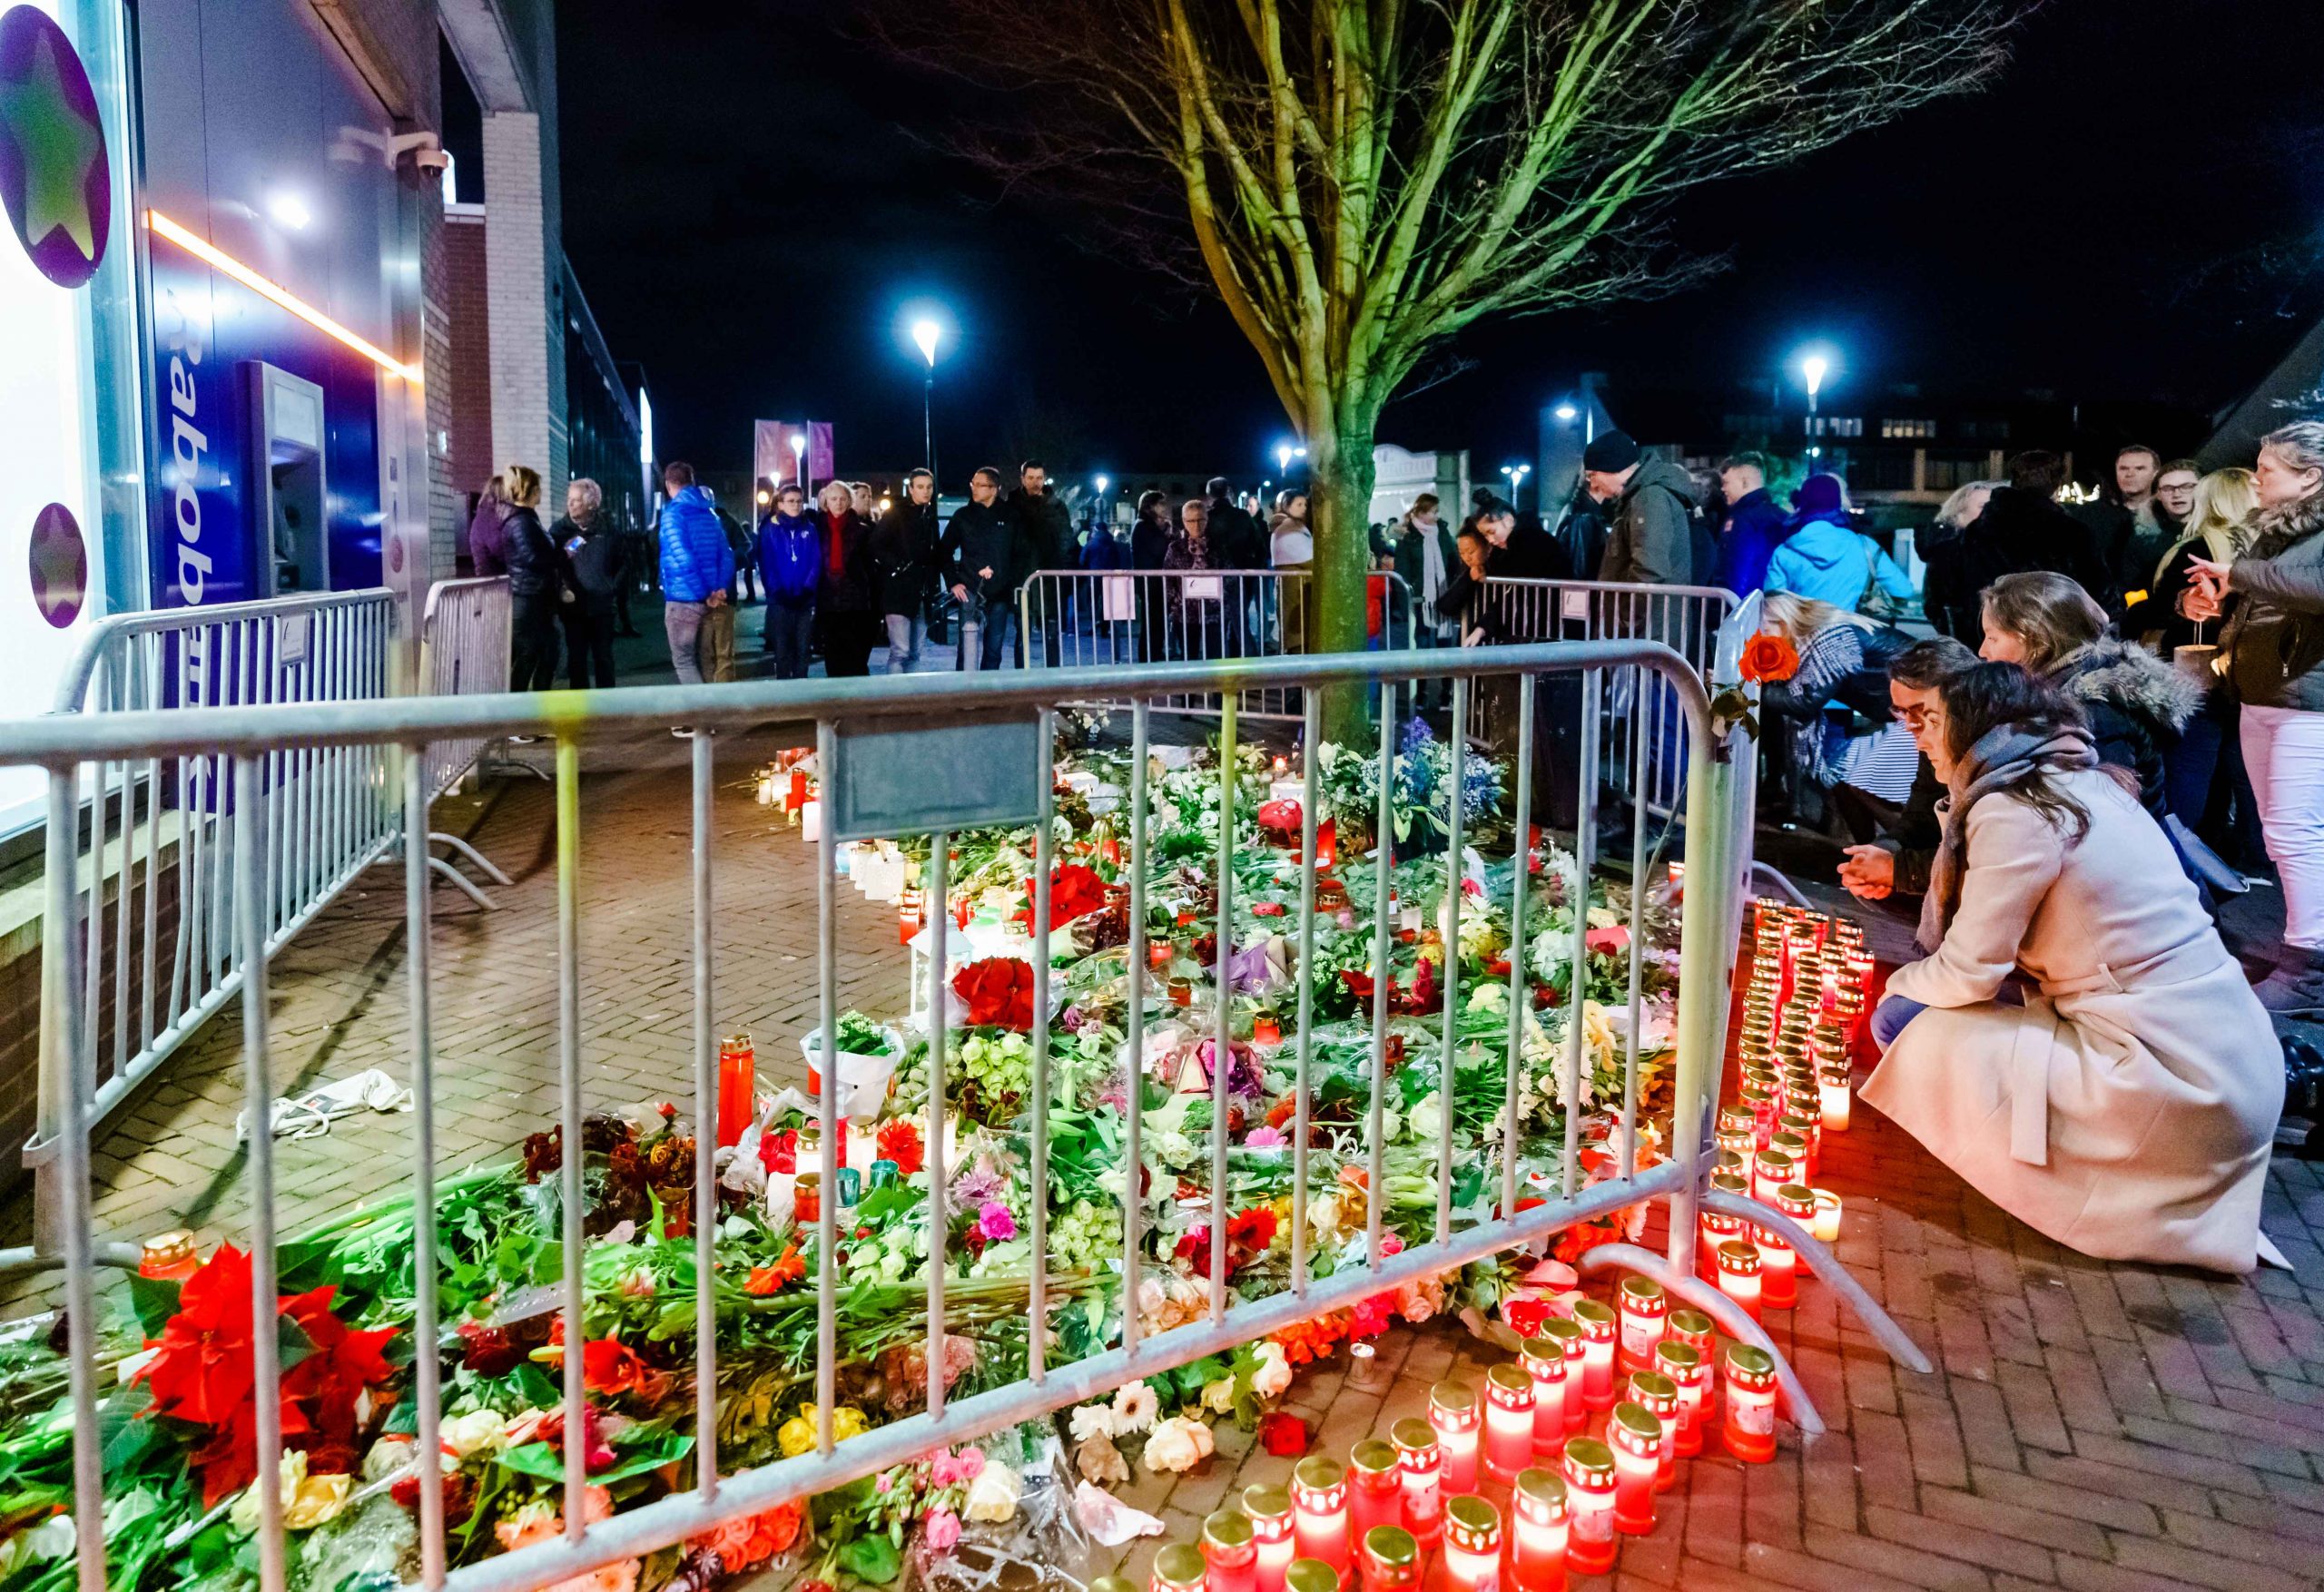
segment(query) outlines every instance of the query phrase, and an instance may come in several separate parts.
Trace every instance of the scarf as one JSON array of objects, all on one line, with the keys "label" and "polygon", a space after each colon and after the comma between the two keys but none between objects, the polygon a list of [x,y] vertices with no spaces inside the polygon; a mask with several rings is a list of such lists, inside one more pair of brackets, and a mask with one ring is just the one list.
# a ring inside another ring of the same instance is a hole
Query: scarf
[{"label": "scarf", "polygon": [[2098,760],[2087,733],[2077,728],[2062,728],[2046,733],[2033,732],[2014,722],[1994,726],[1974,743],[1955,768],[1950,781],[1951,795],[1941,806],[1944,827],[1943,837],[1932,866],[1929,889],[1924,899],[1916,938],[1924,950],[1932,955],[1937,950],[1955,914],[1965,861],[1967,817],[1978,801],[2038,772],[2055,773],[2097,766]]},{"label": "scarf", "polygon": [[1437,522],[1414,520],[1411,523],[1418,533],[1422,552],[1422,601],[1433,612],[1435,602],[1442,594],[1446,576],[1443,551]]}]

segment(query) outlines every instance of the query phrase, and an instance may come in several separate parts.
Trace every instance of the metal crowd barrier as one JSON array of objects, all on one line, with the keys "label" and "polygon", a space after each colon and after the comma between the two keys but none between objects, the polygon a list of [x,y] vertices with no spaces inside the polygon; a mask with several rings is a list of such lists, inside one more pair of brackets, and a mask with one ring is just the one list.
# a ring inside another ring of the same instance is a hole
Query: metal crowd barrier
[{"label": "metal crowd barrier", "polygon": [[[1028,668],[1111,668],[1137,663],[1252,660],[1301,654],[1312,595],[1311,579],[1305,571],[1041,570],[1029,575],[1019,590],[1022,664]],[[1385,582],[1380,646],[1409,651],[1415,644],[1410,592],[1399,574],[1375,571],[1368,578]],[[1245,718],[1297,721],[1302,712],[1295,689],[1245,689],[1236,706]],[[1163,711],[1216,714],[1222,700],[1214,694],[1193,694],[1151,703]]]},{"label": "metal crowd barrier", "polygon": [[[1217,932],[1226,946],[1235,924],[1231,785],[1240,692],[1298,693],[1308,745],[1317,744],[1327,687],[1379,693],[1379,830],[1388,831],[1401,692],[1409,691],[1414,655],[1383,653],[1082,670],[223,707],[0,722],[0,762],[44,766],[49,775],[46,941],[66,952],[43,960],[43,1076],[61,1081],[93,1058],[91,986],[80,957],[74,821],[86,769],[231,764],[235,791],[282,789],[269,771],[347,759],[395,779],[402,800],[414,1199],[423,1212],[434,1204],[438,1096],[427,835],[431,743],[532,732],[555,738],[561,1123],[566,1146],[581,1144],[586,1052],[578,927],[585,880],[581,752],[588,742],[686,723],[731,735],[756,725],[814,719],[826,815],[816,853],[822,1054],[839,1049],[834,890],[838,843],[869,835],[930,834],[930,895],[943,899],[951,833],[996,822],[1029,824],[1037,837],[1035,922],[1049,914],[1055,712],[1096,695],[1130,698],[1128,1011],[1139,1014],[1124,1054],[1145,1055],[1148,716],[1159,703],[1221,698]],[[1512,833],[1526,835],[1536,810],[1530,708],[1541,683],[1572,674],[1591,703],[1626,676],[1665,682],[1692,756],[1669,1158],[1638,1165],[1640,899],[1633,893],[1620,1162],[1610,1179],[1585,1184],[1578,1168],[1582,1024],[1571,1023],[1561,1059],[1567,1125],[1561,1164],[1521,1213],[1515,1151],[1519,1067],[1511,1066],[1497,1177],[1500,1214],[1453,1224],[1452,1110],[1441,1114],[1433,1237],[1390,1256],[1381,1242],[1388,978],[1376,981],[1372,1009],[1367,1263],[1311,1278],[1307,1204],[1312,988],[1300,988],[1289,1290],[1252,1302],[1229,1302],[1224,1243],[1212,1244],[1205,1318],[1149,1337],[1128,1307],[1120,1344],[1074,1362],[1050,1362],[1049,1277],[1031,1277],[1026,1379],[953,1400],[931,1373],[925,1410],[835,1446],[838,1200],[822,1201],[817,1234],[816,1448],[730,1475],[718,1467],[714,1222],[697,1220],[695,1484],[598,1524],[586,1524],[583,1356],[564,1355],[565,1533],[557,1538],[448,1570],[443,1504],[437,1238],[431,1222],[417,1223],[413,1380],[422,1587],[529,1592],[1071,1403],[1359,1300],[1651,1198],[1669,1200],[1668,1257],[1624,1244],[1590,1251],[1589,1264],[1651,1272],[1735,1336],[1771,1348],[1755,1323],[1691,1273],[1710,1099],[1723,1052],[1738,897],[1748,849],[1738,790],[1696,666],[1656,642],[1632,640],[1429,653],[1429,675],[1448,680],[1460,713],[1482,677],[1507,676],[1520,703]],[[304,870],[287,837],[300,817],[276,801],[242,801],[218,811],[233,911],[230,976],[241,991],[246,1088],[258,1122],[275,1093],[266,970],[284,877]],[[56,1149],[74,1420],[75,1518],[103,1518],[88,1102],[77,1089],[59,1089]],[[694,1122],[707,1126],[717,1101],[712,817],[718,740],[704,732],[691,742]],[[264,1320],[278,1292],[272,1140],[259,1132],[248,1148],[253,1303]],[[562,1159],[564,1342],[584,1341],[583,1155]],[[277,1474],[282,1416],[274,1341],[255,1339],[258,1474]],[[943,1100],[948,913],[931,911],[930,1096]],[[1316,918],[1316,761],[1306,762],[1297,936],[1311,966]],[[1030,1184],[1047,1188],[1051,1057],[1046,1024],[1033,1035]],[[285,1592],[282,1505],[277,1488],[258,1487],[260,1592]],[[1599,786],[1595,712],[1586,720],[1578,781],[1581,868],[1591,869]],[[928,1364],[941,1366],[949,1242],[940,1223],[926,1286]],[[822,1178],[837,1187],[839,1068],[822,1074]],[[78,1533],[79,1592],[106,1592],[105,1532]],[[1127,1200],[1122,1241],[1124,1300],[1137,1297],[1142,1205]],[[1447,964],[1440,1066],[1452,1066],[1462,994]],[[1047,936],[1034,938],[1035,1010],[1047,1010],[1053,968]],[[927,1135],[931,1208],[947,1199],[943,1134]],[[1455,803],[1445,844],[1448,877],[1461,878],[1464,827]],[[696,1210],[715,1208],[714,1157],[695,1158]],[[1512,938],[1526,943],[1526,868],[1512,877]],[[1214,1190],[1227,1186],[1226,1135],[1214,1135],[1207,1176]],[[1139,1158],[1142,1090],[1128,1091],[1128,1157]],[[1229,1067],[1214,1068],[1214,1121],[1227,1121]],[[1047,1253],[1046,1201],[1030,1214],[1031,1254]],[[1814,1410],[1786,1371],[1795,1418],[1813,1430]],[[1519,1054],[1526,1001],[1510,1001],[1509,1044]],[[1373,858],[1379,898],[1389,896],[1389,847]],[[1384,968],[1393,924],[1381,914],[1375,954]],[[1575,913],[1571,955],[1581,965],[1588,921]],[[1454,737],[1451,789],[1461,790],[1465,746]],[[1633,860],[1645,856],[1647,823],[1633,812]]]},{"label": "metal crowd barrier", "polygon": [[[1738,605],[1737,596],[1722,588],[1556,580],[1489,578],[1472,603],[1462,629],[1489,645],[1635,638],[1657,641],[1677,652],[1706,681],[1715,661],[1721,628]],[[1641,689],[1611,691],[1600,704],[1610,787],[1626,801],[1642,801],[1650,811],[1667,817],[1684,796],[1686,776],[1678,709],[1667,692],[1645,683]],[[1496,729],[1481,706],[1473,707],[1466,729],[1479,742],[1492,743]]]},{"label": "metal crowd barrier", "polygon": [[[423,692],[434,695],[495,695],[508,691],[511,659],[511,595],[506,575],[440,581],[429,589],[423,623],[420,675]],[[428,781],[431,799],[447,794],[477,768],[490,741],[474,736],[429,743]],[[468,860],[495,884],[505,887],[514,881],[463,837],[432,830],[427,837],[431,846],[443,846]],[[485,910],[497,903],[447,860],[431,856],[430,868]]]},{"label": "metal crowd barrier", "polygon": [[[80,965],[96,970],[78,989],[88,1043],[77,1078],[43,1068],[34,1135],[23,1158],[34,1175],[34,1230],[32,1248],[0,1252],[0,1272],[59,1264],[56,1142],[69,1103],[89,1122],[99,1123],[241,987],[249,946],[261,938],[270,950],[286,941],[395,840],[383,764],[374,748],[304,746],[274,748],[245,767],[202,748],[87,759],[70,803],[49,816],[50,882],[76,893],[72,920]],[[115,723],[267,705],[287,713],[389,696],[396,597],[382,588],[111,616],[94,624],[59,684],[54,712],[94,733]],[[250,920],[231,909],[227,881],[245,861],[240,814],[263,811],[269,821],[268,878]],[[44,939],[44,969],[57,960]]]}]

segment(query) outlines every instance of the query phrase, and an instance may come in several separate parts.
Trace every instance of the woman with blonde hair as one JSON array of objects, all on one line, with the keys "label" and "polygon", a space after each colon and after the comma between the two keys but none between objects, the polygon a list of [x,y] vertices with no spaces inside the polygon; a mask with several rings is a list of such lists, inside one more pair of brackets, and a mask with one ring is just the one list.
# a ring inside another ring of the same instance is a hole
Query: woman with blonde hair
[{"label": "woman with blonde hair", "polygon": [[1877,822],[1900,811],[1910,792],[1919,759],[1908,732],[1890,717],[1887,664],[1911,643],[1904,634],[1824,601],[1790,592],[1775,592],[1763,596],[1764,629],[1790,640],[1801,661],[1792,679],[1763,693],[1763,711],[1789,721],[1794,812],[1804,817],[1809,790],[1825,792],[1856,841],[1868,841]]},{"label": "woman with blonde hair", "polygon": [[509,506],[502,528],[511,604],[511,691],[547,690],[554,686],[559,652],[558,638],[560,595],[564,583],[562,555],[542,524],[537,511],[542,487],[540,474],[525,465],[511,465],[503,473]]}]

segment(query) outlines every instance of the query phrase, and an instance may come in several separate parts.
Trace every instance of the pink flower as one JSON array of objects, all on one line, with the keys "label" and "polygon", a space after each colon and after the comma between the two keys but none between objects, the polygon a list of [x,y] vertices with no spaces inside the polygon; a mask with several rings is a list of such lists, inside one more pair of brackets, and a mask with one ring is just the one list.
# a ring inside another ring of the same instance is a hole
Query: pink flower
[{"label": "pink flower", "polygon": [[1585,934],[1585,945],[1590,951],[1619,953],[1626,949],[1629,944],[1629,933],[1625,927],[1617,925],[1610,927],[1588,930]]},{"label": "pink flower", "polygon": [[940,1450],[931,1461],[931,1487],[940,1489],[956,1485],[962,1479],[958,1464],[949,1450]]},{"label": "pink flower", "polygon": [[1013,1215],[1005,1204],[998,1201],[988,1201],[981,1207],[978,1222],[978,1230],[988,1241],[1003,1242],[1015,1238],[1018,1229]]},{"label": "pink flower", "polygon": [[1285,1143],[1284,1135],[1275,1128],[1269,1126],[1263,1126],[1249,1132],[1244,1142],[1246,1148],[1277,1147]]},{"label": "pink flower", "polygon": [[878,1493],[884,1494],[891,1490],[894,1480],[889,1472],[881,1472],[875,1478],[875,1489]]},{"label": "pink flower", "polygon": [[975,1480],[985,1469],[986,1459],[981,1450],[970,1446],[963,1446],[955,1458],[960,1479],[963,1482]]},{"label": "pink flower", "polygon": [[1400,1253],[1404,1246],[1403,1242],[1399,1235],[1393,1233],[1384,1233],[1381,1238],[1380,1253],[1384,1258],[1393,1256]]},{"label": "pink flower", "polygon": [[924,1522],[924,1533],[927,1545],[931,1551],[940,1553],[948,1551],[957,1544],[962,1531],[959,1517],[950,1508],[940,1508],[930,1512]]}]

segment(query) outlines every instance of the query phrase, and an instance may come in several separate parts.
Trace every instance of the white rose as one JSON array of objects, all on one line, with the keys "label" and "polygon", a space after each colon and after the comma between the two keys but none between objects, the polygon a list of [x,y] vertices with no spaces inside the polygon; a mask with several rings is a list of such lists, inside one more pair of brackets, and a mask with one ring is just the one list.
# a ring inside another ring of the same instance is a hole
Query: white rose
[{"label": "white rose", "polygon": [[501,1417],[494,1410],[479,1410],[445,1420],[439,1427],[439,1437],[444,1449],[457,1459],[465,1459],[478,1453],[497,1451],[502,1443],[504,1426]]},{"label": "white rose", "polygon": [[1261,1342],[1256,1353],[1257,1366],[1254,1371],[1251,1385],[1253,1393],[1261,1400],[1273,1400],[1287,1391],[1293,1381],[1293,1371],[1283,1347],[1271,1340]]},{"label": "white rose", "polygon": [[1008,1465],[989,1460],[981,1471],[970,1482],[962,1512],[967,1520],[999,1523],[1010,1520],[1017,1511],[1023,1486],[1018,1472]]},{"label": "white rose", "polygon": [[1207,1426],[1187,1417],[1174,1417],[1157,1425],[1147,1440],[1144,1453],[1146,1467],[1154,1471],[1184,1472],[1201,1461],[1213,1446]]},{"label": "white rose", "polygon": [[1112,1406],[1103,1401],[1074,1408],[1070,1415],[1070,1434],[1073,1441],[1078,1444],[1092,1437],[1110,1437],[1114,1431],[1114,1418]]},{"label": "white rose", "polygon": [[1439,1138],[1443,1120],[1441,1094],[1433,1093],[1415,1104],[1409,1115],[1408,1125],[1414,1139],[1433,1144]]},{"label": "white rose", "polygon": [[1231,1414],[1234,1407],[1234,1379],[1230,1376],[1218,1379],[1208,1384],[1203,1390],[1201,1404],[1205,1410],[1219,1414]]}]

